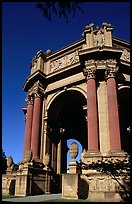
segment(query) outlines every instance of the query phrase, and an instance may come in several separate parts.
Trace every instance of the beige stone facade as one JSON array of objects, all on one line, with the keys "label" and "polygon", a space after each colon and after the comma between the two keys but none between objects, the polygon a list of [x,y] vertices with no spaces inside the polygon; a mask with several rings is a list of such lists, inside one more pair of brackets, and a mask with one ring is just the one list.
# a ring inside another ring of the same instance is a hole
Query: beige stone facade
[{"label": "beige stone facade", "polygon": [[[16,179],[15,194],[27,195],[36,193],[35,191],[27,190],[27,186],[34,174],[36,167],[40,173],[40,180],[36,184],[43,193],[56,191],[57,192],[65,191],[62,187],[62,180],[66,189],[67,169],[67,140],[73,138],[79,141],[82,146],[83,151],[82,155],[82,159],[86,164],[89,160],[94,161],[104,157],[124,158],[126,153],[130,154],[130,121],[129,114],[130,110],[129,106],[130,92],[130,43],[112,36],[113,27],[109,24],[103,23],[101,28],[94,28],[94,24],[91,24],[85,28],[81,39],[74,43],[53,53],[49,50],[45,53],[40,50],[32,60],[30,67],[31,74],[26,80],[22,89],[27,93],[27,107],[23,107],[23,111],[26,116],[24,143],[24,155],[27,150],[31,150],[33,158],[28,160],[29,165],[23,168],[20,174],[20,167],[15,177]],[[88,184],[91,190],[91,200],[95,196],[92,192],[97,191],[100,198],[112,197],[115,188],[113,182],[104,176],[98,175],[91,175],[87,178],[85,171],[79,178],[83,178]],[[48,166],[45,165],[45,157],[48,153],[49,161]],[[20,185],[19,185],[21,178],[24,192],[20,192]],[[45,190],[45,185],[47,185],[48,190]],[[74,177],[78,178],[78,172]],[[76,195],[72,196],[77,198]],[[32,189],[32,183],[30,188]]]}]

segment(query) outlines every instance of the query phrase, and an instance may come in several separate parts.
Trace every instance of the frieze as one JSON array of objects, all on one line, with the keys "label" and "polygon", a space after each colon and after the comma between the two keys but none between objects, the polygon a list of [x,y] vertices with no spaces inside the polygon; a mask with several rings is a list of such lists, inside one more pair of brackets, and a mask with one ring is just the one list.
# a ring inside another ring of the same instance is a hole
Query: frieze
[{"label": "frieze", "polygon": [[107,192],[114,191],[116,187],[117,183],[116,185],[116,181],[112,180],[109,176],[99,176],[95,175],[97,176],[91,176],[87,177],[87,178],[89,185],[89,190],[92,191],[102,191]]},{"label": "frieze", "polygon": [[125,61],[130,62],[130,52],[129,52],[125,49],[124,49],[120,59],[124,60]]},{"label": "frieze", "polygon": [[68,55],[65,55],[65,56],[58,59],[50,62],[50,72],[53,72],[57,70],[73,64],[79,61],[79,58],[78,51],[75,52]]}]

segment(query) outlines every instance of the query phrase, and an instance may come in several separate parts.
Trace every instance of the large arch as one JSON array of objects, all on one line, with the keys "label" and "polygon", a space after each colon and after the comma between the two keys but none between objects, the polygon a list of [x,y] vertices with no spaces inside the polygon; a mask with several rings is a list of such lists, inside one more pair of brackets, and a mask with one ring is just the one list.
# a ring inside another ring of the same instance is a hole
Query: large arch
[{"label": "large arch", "polygon": [[120,86],[118,90],[118,95],[117,93],[118,99],[118,104],[119,114],[120,130],[121,140],[121,144],[122,150],[123,150],[129,154],[130,154],[130,142],[131,144],[130,135],[130,87],[126,86]]},{"label": "large arch", "polygon": [[[77,139],[75,140],[79,141],[83,148],[87,149],[87,128],[86,115],[86,111],[84,107],[86,107],[87,103],[87,101],[85,95],[81,92],[77,90],[69,89],[64,91],[63,91],[55,96],[53,101],[53,97],[50,102],[50,107],[48,104],[48,109],[47,113],[48,119],[48,126],[50,127],[51,131],[49,134],[50,142],[51,166],[53,169],[55,173],[66,173],[67,171],[67,150],[68,152],[67,144],[67,140],[72,138],[73,139]],[[57,172],[57,166],[60,165],[60,172]],[[60,155],[58,155],[58,148],[60,148]],[[63,132],[59,131],[63,129]]]}]

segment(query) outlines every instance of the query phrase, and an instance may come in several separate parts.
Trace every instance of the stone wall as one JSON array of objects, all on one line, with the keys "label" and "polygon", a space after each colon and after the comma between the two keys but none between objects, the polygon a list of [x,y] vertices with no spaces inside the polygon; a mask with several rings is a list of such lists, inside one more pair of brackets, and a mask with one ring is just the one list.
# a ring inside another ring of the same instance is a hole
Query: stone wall
[{"label": "stone wall", "polygon": [[2,176],[2,195],[14,195],[15,193],[15,189],[16,177],[16,173],[10,175],[4,174]]},{"label": "stone wall", "polygon": [[62,197],[66,199],[87,199],[91,201],[113,201],[115,202],[122,201],[122,192],[119,185],[118,184],[115,180],[108,176],[104,174],[96,172],[92,172],[87,174],[85,170],[85,173],[81,174],[63,174],[62,177]]}]

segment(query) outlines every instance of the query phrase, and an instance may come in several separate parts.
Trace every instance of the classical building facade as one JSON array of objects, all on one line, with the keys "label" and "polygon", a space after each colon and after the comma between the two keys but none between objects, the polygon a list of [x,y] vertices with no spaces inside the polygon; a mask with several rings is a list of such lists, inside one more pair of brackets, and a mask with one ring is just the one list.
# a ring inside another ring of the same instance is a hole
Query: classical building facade
[{"label": "classical building facade", "polygon": [[[31,73],[25,81],[23,89],[27,94],[26,102],[28,107],[22,107],[26,117],[23,157],[16,175],[16,180],[15,195],[25,195],[49,192],[50,193],[57,189],[57,192],[62,192],[61,175],[67,173],[67,140],[73,138],[80,142],[83,150],[81,157],[83,162],[94,161],[107,157],[117,158],[121,159],[127,156],[125,155],[130,153],[130,106],[129,102],[130,94],[130,43],[123,40],[112,36],[113,27],[109,24],[103,23],[101,28],[99,27],[94,28],[94,24],[85,27],[83,34],[81,39],[74,43],[53,53],[49,49],[45,53],[40,50],[32,60],[30,67]],[[81,172],[81,176],[89,185],[89,191],[94,198],[94,192],[114,192],[115,187],[113,183],[107,184],[113,182],[106,178],[93,174],[88,178],[85,172]],[[19,188],[20,180],[23,174],[23,178],[24,192]],[[107,190],[103,184],[105,179]],[[101,195],[104,199],[105,198],[104,193]],[[74,181],[78,178],[77,176]]]}]

